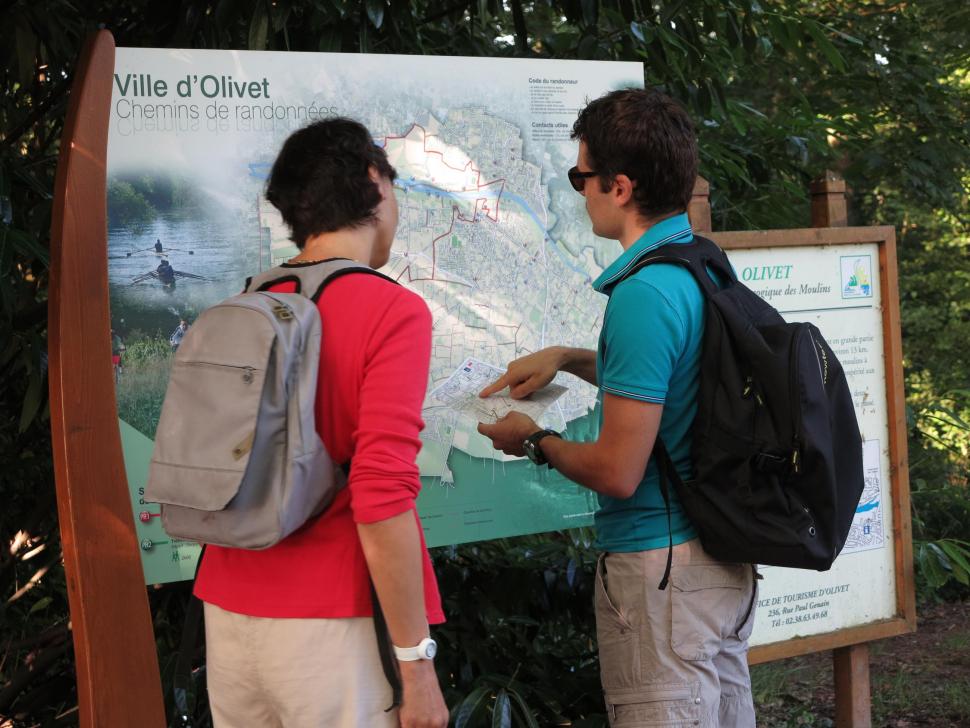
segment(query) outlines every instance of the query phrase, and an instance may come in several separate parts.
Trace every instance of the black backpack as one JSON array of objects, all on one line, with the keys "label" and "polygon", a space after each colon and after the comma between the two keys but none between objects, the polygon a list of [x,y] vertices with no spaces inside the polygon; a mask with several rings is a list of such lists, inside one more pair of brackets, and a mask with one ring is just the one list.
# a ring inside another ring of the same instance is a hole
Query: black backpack
[{"label": "black backpack", "polygon": [[[809,323],[786,323],[777,310],[738,280],[724,252],[711,241],[697,236],[692,243],[665,245],[647,255],[623,277],[629,277],[645,266],[660,262],[688,267],[705,296],[706,315],[696,418],[693,425],[692,478],[682,481],[659,437],[654,448],[661,489],[670,517],[668,483],[672,482],[682,505],[708,554],[721,561],[828,570],[842,549],[863,490],[862,440],[850,391],[841,365],[817,328]],[[659,588],[665,588],[670,568],[669,553],[667,571]],[[723,284],[719,287],[706,272],[711,270]]]}]

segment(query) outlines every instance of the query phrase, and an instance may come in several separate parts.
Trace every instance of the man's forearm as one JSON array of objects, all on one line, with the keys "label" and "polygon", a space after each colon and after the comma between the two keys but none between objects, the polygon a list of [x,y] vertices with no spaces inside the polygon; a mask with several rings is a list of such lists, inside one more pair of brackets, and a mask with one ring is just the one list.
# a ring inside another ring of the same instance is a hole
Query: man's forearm
[{"label": "man's forearm", "polygon": [[588,349],[561,347],[561,359],[560,370],[574,375],[595,386],[597,385],[596,370],[596,352]]},{"label": "man's forearm", "polygon": [[570,441],[554,437],[544,437],[540,443],[540,449],[552,466],[570,480],[598,493],[615,498],[625,499],[631,496],[639,483],[639,478],[633,478],[602,443],[598,442],[583,443]]}]

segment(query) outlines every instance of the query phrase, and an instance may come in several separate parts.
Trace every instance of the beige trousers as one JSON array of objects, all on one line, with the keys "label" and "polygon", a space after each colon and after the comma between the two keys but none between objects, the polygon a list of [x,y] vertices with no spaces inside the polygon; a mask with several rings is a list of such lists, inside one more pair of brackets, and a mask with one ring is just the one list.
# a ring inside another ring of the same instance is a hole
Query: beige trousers
[{"label": "beige trousers", "polygon": [[230,612],[206,602],[205,617],[208,694],[215,728],[398,728],[397,710],[383,712],[392,703],[392,693],[381,667],[372,618],[324,619],[257,618]]},{"label": "beige trousers", "polygon": [[645,728],[657,726],[701,726],[705,728],[756,728],[746,655],[757,599],[755,569],[750,565],[720,563],[709,557],[696,539],[674,547],[670,582],[664,591],[658,589],[666,564],[668,548],[632,553],[612,553],[601,555],[596,572],[595,604],[602,682],[611,728]]}]

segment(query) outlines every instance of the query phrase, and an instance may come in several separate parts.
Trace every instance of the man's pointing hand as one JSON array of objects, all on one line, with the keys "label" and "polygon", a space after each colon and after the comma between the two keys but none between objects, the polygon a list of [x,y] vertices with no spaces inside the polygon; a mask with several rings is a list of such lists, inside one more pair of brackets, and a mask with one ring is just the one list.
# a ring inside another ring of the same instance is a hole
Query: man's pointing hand
[{"label": "man's pointing hand", "polygon": [[506,387],[510,388],[510,396],[515,399],[522,399],[549,384],[558,372],[562,362],[562,347],[550,347],[513,361],[509,364],[506,372],[494,382],[486,387],[479,393],[480,397],[485,398],[500,391]]}]

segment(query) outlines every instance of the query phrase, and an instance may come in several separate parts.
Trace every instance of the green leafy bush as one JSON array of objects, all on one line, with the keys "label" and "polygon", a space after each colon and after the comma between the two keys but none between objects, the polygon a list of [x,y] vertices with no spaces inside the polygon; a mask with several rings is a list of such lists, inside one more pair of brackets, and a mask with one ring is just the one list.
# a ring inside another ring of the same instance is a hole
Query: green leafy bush
[{"label": "green leafy bush", "polygon": [[456,726],[513,725],[556,725],[573,719],[573,725],[606,726],[599,677],[592,603],[593,578],[596,554],[590,549],[591,533],[587,528],[568,532],[494,541],[435,550],[433,555],[448,622],[434,631],[442,646],[437,667]]}]

